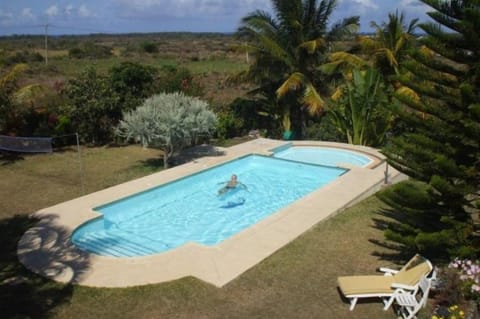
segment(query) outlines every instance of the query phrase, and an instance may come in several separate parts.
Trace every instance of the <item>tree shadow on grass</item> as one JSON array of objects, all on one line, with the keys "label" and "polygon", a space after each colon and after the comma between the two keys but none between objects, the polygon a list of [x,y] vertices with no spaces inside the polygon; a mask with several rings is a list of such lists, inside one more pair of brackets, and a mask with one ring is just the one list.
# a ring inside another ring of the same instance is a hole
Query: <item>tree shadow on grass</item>
[{"label": "tree shadow on grass", "polygon": [[3,151],[0,151],[0,165],[3,166],[10,165],[18,161],[26,159],[19,153],[5,151],[1,150]]},{"label": "tree shadow on grass", "polygon": [[225,152],[220,148],[213,145],[203,144],[204,145],[199,145],[189,148],[183,150],[178,154],[175,155],[172,159],[173,163],[175,166],[183,164],[202,157],[206,157],[221,156],[225,155]]},{"label": "tree shadow on grass", "polygon": [[[88,255],[76,249],[69,243],[70,233],[63,228],[55,225],[53,216],[47,216],[41,220],[24,216],[15,216],[11,218],[0,220],[0,282],[0,313],[2,318],[48,318],[51,310],[60,305],[70,301],[73,291],[73,287],[70,283],[77,282],[89,267],[89,260]],[[58,283],[46,278],[60,275],[63,274],[65,284]],[[22,263],[28,264],[36,272],[42,273],[43,276],[33,273],[26,268]]]},{"label": "tree shadow on grass", "polygon": [[144,167],[155,170],[160,169],[164,167],[164,163],[163,158],[151,158],[144,160],[140,161],[141,165],[138,166],[140,167]]},{"label": "tree shadow on grass", "polygon": [[[411,250],[400,244],[390,241],[386,239],[382,240],[374,239],[369,239],[370,242],[382,248],[382,252],[374,252],[373,255],[378,257],[382,260],[395,263],[402,265],[407,261],[411,259],[417,252]],[[379,230],[383,232],[388,229],[389,225],[393,222],[394,223],[402,219],[403,213],[394,209],[388,208],[384,208],[375,213],[378,215],[378,218],[371,218],[374,224],[372,227]],[[385,252],[386,249],[389,252]]]}]

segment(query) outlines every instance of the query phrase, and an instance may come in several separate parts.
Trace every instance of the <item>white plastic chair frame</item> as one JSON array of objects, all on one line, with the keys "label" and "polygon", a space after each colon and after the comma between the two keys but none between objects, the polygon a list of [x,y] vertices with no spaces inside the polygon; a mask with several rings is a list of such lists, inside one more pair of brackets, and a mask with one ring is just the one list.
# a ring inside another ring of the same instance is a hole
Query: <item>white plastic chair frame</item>
[{"label": "white plastic chair frame", "polygon": [[405,319],[411,319],[415,318],[420,309],[425,307],[427,303],[429,293],[432,283],[432,278],[428,278],[425,276],[423,276],[420,281],[417,288],[413,291],[408,292],[408,291],[401,290],[395,291],[393,296],[393,300],[399,307],[398,311],[401,316]]}]

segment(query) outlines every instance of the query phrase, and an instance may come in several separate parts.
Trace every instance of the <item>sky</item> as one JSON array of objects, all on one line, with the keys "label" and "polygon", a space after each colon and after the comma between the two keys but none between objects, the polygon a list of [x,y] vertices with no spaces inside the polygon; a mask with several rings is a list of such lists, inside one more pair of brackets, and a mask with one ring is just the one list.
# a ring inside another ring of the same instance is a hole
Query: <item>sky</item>
[{"label": "sky", "polygon": [[[155,32],[219,32],[226,33],[235,32],[239,25],[241,18],[249,13],[258,9],[271,12],[270,0],[84,0],[80,1],[68,0],[1,0],[0,5],[0,35],[27,34],[44,34],[45,30],[51,35],[69,34]],[[425,22],[428,16],[424,13],[432,9],[415,0],[337,0],[337,6],[332,17],[332,23],[353,15],[360,15],[361,32],[373,32],[369,22],[374,21],[379,24],[387,20],[389,12],[404,12],[409,20],[416,17]]]}]

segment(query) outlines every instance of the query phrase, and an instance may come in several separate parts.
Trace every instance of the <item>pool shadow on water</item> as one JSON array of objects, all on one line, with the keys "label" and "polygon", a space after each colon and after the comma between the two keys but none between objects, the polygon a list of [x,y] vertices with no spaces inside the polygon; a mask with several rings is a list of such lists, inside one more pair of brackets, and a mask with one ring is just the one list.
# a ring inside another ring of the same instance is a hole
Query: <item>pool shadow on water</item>
[{"label": "pool shadow on water", "polygon": [[[73,287],[70,283],[77,282],[89,267],[90,262],[87,254],[81,252],[70,244],[70,234],[62,227],[55,225],[53,216],[47,216],[41,220],[25,216],[15,216],[11,218],[0,220],[0,274],[0,313],[2,318],[48,318],[55,307],[69,302],[73,292]],[[34,265],[35,269],[51,276],[61,274],[69,277],[66,284],[61,284],[29,271],[23,264],[19,262],[19,258],[24,262]],[[21,253],[17,256],[17,248]]]}]

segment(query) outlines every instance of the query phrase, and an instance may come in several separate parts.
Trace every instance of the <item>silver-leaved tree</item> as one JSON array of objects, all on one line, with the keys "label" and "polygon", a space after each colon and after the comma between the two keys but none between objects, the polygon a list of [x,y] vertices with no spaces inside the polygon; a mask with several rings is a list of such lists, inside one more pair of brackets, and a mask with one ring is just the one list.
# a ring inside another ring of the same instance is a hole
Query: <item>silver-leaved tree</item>
[{"label": "silver-leaved tree", "polygon": [[148,99],[140,106],[134,110],[125,113],[116,130],[117,135],[128,140],[133,140],[141,143],[145,147],[153,146],[161,149],[164,154],[164,167],[167,168],[169,159],[174,153],[179,151],[187,146],[194,144],[199,136],[207,136],[211,135],[216,125],[216,115],[208,109],[208,105],[206,102],[194,97],[187,96],[182,93],[163,93],[153,96]]}]

